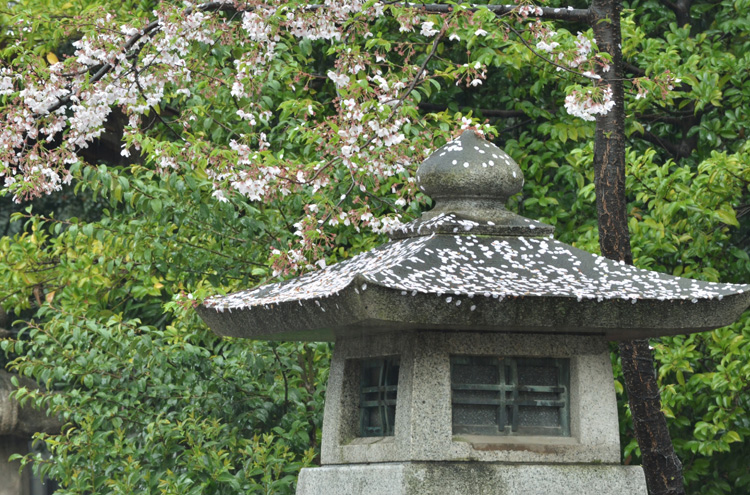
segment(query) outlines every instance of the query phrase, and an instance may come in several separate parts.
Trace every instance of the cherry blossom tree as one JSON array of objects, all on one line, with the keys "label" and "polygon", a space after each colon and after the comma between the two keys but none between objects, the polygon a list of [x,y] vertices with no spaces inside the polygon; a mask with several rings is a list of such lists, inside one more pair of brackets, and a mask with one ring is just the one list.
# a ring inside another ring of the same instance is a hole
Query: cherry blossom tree
[{"label": "cherry blossom tree", "polygon": [[[484,83],[489,57],[460,65],[435,56],[442,42],[466,43],[467,50],[489,39],[510,43],[507,38],[514,35],[533,52],[562,70],[582,77],[571,86],[564,106],[570,114],[590,121],[614,108],[612,84],[597,73],[610,74],[609,54],[592,52],[592,34],[559,34],[538,19],[560,19],[591,22],[592,10],[542,8],[527,4],[481,8],[426,5],[419,8],[375,2],[327,2],[320,6],[294,2],[276,5],[222,1],[190,6],[166,6],[154,11],[156,21],[113,28],[113,15],[91,20],[92,31],[73,43],[75,53],[47,67],[36,67],[27,78],[27,64],[37,62],[19,56],[14,68],[4,68],[2,93],[9,97],[4,119],[2,174],[6,191],[19,202],[58,190],[73,179],[70,165],[78,163],[78,154],[100,136],[113,109],[120,108],[129,118],[122,150],[123,157],[149,146],[147,155],[157,171],[182,170],[186,163],[205,161],[205,171],[214,182],[214,196],[224,202],[234,195],[256,201],[306,188],[316,191],[326,187],[334,170],[347,169],[351,188],[365,192],[378,185],[369,178],[389,178],[403,173],[446,135],[438,133],[424,146],[403,130],[421,126],[413,110],[423,95],[447,80],[474,87]],[[277,64],[291,62],[300,70],[283,81],[297,94],[324,78],[299,64],[287,46],[301,41],[305,47],[320,41],[328,42],[327,53],[336,59],[324,75],[336,87],[333,116],[323,111],[314,99],[297,98],[277,108],[263,102],[270,85],[279,86]],[[206,137],[199,133],[206,112],[191,86],[202,84],[218,98],[230,98],[235,106],[231,131],[219,154],[213,141],[214,156],[205,158]],[[340,201],[329,201],[313,215],[308,213],[299,223],[300,242],[279,261],[282,272],[301,268],[292,259],[315,259],[317,239],[327,237],[319,225],[341,220]],[[286,158],[270,149],[266,128],[279,112],[294,116],[295,124],[284,137],[297,143],[318,141],[329,144],[315,151],[322,161]],[[194,46],[244,49],[240,56],[228,53],[221,73],[195,56]],[[349,221],[379,231],[397,224],[397,216],[374,216],[364,201]],[[137,131],[145,116],[155,114],[176,139],[157,143]],[[419,40],[396,43],[371,31],[394,19],[400,33],[418,33]],[[168,124],[160,115],[160,105],[181,105],[179,117]],[[407,180],[399,202],[409,202],[417,191]],[[534,38],[534,47],[521,35],[519,28]],[[413,61],[424,47],[428,52],[418,64]],[[387,57],[387,51],[395,49],[400,60]]]}]

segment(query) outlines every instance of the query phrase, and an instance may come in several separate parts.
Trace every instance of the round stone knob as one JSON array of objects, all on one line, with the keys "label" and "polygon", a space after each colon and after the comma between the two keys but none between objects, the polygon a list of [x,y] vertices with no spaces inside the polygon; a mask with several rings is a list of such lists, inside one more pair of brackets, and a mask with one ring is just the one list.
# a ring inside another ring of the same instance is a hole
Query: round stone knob
[{"label": "round stone knob", "polygon": [[417,183],[421,190],[435,201],[435,206],[429,211],[423,212],[421,217],[395,230],[390,234],[393,239],[440,234],[486,235],[497,236],[549,236],[555,231],[553,227],[537,221],[525,218],[504,208],[506,201],[522,189],[524,182],[521,170],[508,154],[473,131],[466,131],[431,154],[419,167],[416,175]]},{"label": "round stone knob", "polygon": [[420,189],[434,200],[441,211],[459,211],[467,209],[503,208],[508,198],[521,190],[524,182],[523,176],[519,167],[510,156],[493,144],[480,137],[476,132],[470,130],[464,132],[457,138],[447,143],[432,154],[418,167],[416,178]]}]

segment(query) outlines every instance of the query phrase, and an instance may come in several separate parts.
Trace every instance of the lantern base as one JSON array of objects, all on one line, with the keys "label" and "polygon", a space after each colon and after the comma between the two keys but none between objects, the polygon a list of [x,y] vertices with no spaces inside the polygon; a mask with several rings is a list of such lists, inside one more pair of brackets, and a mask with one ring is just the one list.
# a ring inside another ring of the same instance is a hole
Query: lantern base
[{"label": "lantern base", "polygon": [[536,465],[477,462],[403,462],[360,465],[337,465],[303,469],[300,474],[296,494],[301,495],[480,495],[547,495],[551,493],[558,495],[598,495],[607,494],[630,495],[646,495],[647,491],[644,474],[640,466],[561,464]]}]

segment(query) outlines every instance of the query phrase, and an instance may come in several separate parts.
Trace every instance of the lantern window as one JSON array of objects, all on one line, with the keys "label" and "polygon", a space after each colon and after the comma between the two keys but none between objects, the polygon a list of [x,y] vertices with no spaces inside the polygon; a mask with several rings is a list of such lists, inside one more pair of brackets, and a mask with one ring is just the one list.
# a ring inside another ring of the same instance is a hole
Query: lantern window
[{"label": "lantern window", "polygon": [[362,361],[360,393],[360,437],[382,437],[394,435],[394,429],[399,369],[399,358],[381,358]]},{"label": "lantern window", "polygon": [[525,435],[570,436],[569,419],[569,400],[570,366],[569,359],[472,356],[451,356],[452,418],[454,434],[489,435]]}]

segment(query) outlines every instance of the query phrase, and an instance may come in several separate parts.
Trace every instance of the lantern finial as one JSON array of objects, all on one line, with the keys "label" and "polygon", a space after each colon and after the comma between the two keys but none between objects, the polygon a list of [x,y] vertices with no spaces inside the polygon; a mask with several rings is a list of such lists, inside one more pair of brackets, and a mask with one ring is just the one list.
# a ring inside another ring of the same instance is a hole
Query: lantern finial
[{"label": "lantern finial", "polygon": [[458,137],[435,151],[419,166],[416,176],[419,189],[432,198],[437,205],[417,220],[392,233],[393,239],[440,233],[459,233],[506,236],[547,236],[553,233],[554,227],[522,217],[506,209],[505,204],[511,196],[521,191],[524,181],[521,169],[508,154],[473,131],[465,131]]}]

